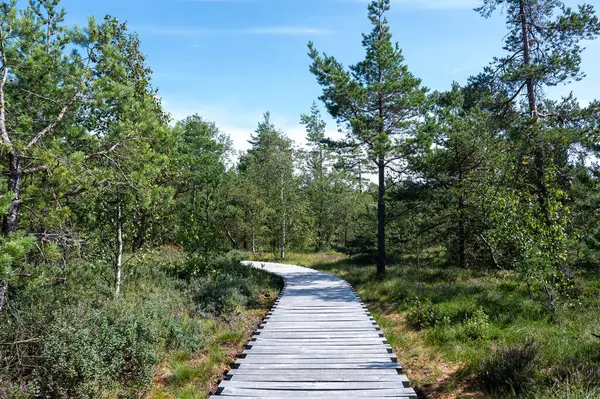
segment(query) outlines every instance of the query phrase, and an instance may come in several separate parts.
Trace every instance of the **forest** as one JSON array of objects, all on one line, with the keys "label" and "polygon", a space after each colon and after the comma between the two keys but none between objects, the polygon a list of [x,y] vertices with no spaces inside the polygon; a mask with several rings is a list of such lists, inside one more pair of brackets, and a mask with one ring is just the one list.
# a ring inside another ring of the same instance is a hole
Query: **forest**
[{"label": "forest", "polygon": [[[280,279],[240,265],[245,258],[302,264],[347,278],[375,314],[422,398],[599,398],[600,392],[600,101],[579,102],[575,93],[561,98],[549,97],[547,89],[586,79],[580,67],[586,44],[600,35],[600,22],[592,4],[569,7],[558,0],[483,0],[475,11],[485,18],[501,13],[506,21],[504,44],[486,67],[463,83],[449,82],[447,91],[433,91],[410,70],[386,20],[391,0],[373,0],[366,9],[372,30],[363,35],[364,58],[347,67],[309,42],[306,63],[323,92],[298,120],[306,131],[305,144],[278,128],[267,111],[249,140],[250,150],[237,153],[228,134],[198,113],[176,122],[165,110],[143,50],[143,39],[115,17],[90,18],[86,26],[68,26],[60,0],[3,1],[0,6],[0,217],[0,398],[204,398],[208,395],[283,287]],[[344,138],[327,137],[324,111],[335,121]]]}]

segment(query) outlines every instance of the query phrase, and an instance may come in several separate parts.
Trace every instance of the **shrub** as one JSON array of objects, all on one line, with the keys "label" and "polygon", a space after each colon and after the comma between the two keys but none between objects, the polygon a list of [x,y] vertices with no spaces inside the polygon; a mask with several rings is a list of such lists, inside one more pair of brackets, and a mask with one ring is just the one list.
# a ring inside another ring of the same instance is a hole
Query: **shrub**
[{"label": "shrub", "polygon": [[417,330],[421,330],[427,327],[432,327],[439,324],[449,324],[447,318],[443,317],[438,307],[433,305],[429,299],[422,300],[416,297],[411,303],[406,314],[406,321],[411,327]]},{"label": "shrub", "polygon": [[113,291],[110,281],[100,278],[108,265],[100,262],[88,267],[71,266],[69,284],[52,286],[32,286],[25,290],[16,290],[10,301],[11,311],[0,314],[0,342],[17,343],[13,345],[0,345],[0,382],[0,392],[17,389],[19,379],[26,382],[27,391],[22,389],[22,396],[12,392],[8,397],[95,398],[110,393],[130,397],[150,382],[156,364],[166,349],[198,350],[204,339],[201,319],[190,317],[193,307],[181,294],[181,290],[187,291],[187,284],[168,277],[165,272],[145,266],[148,270],[141,282],[126,282],[121,301],[112,300]]},{"label": "shrub", "polygon": [[100,311],[81,306],[64,308],[56,315],[55,321],[41,338],[39,347],[40,363],[33,373],[33,378],[41,388],[45,396],[60,398],[94,398],[107,386],[121,386],[124,390],[140,388],[149,381],[158,358],[156,353],[159,337],[156,331],[152,329],[153,324],[143,316],[129,310],[116,303],[112,303]]},{"label": "shrub", "polygon": [[34,395],[30,387],[26,382],[18,380],[16,383],[10,382],[4,382],[0,377],[0,399],[33,399]]},{"label": "shrub", "polygon": [[248,256],[245,252],[235,249],[228,251],[228,253],[224,255],[226,259],[234,262],[238,262],[248,260]]},{"label": "shrub", "polygon": [[237,260],[233,260],[226,256],[214,261],[210,271],[203,276],[192,279],[190,284],[192,297],[200,312],[221,315],[235,311],[239,307],[250,307],[254,305],[253,301],[266,286],[274,287],[280,284],[279,279],[247,266],[243,265]]},{"label": "shrub", "polygon": [[482,390],[488,394],[501,396],[512,395],[513,397],[519,395],[531,382],[534,376],[534,363],[538,350],[538,345],[533,341],[528,341],[521,345],[516,345],[509,347],[501,347],[485,358],[481,362],[477,376],[477,381]]},{"label": "shrub", "polygon": [[466,338],[475,340],[488,338],[490,329],[489,317],[482,308],[478,308],[472,315],[466,319],[461,328],[461,332]]}]

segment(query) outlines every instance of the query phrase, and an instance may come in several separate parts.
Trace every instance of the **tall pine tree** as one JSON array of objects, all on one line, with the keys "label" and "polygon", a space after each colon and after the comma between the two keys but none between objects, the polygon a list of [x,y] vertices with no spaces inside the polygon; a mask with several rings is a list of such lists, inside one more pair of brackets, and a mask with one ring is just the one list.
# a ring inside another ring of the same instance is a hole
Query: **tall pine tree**
[{"label": "tall pine tree", "polygon": [[385,233],[386,215],[385,210],[386,184],[386,174],[393,165],[403,161],[403,144],[411,137],[414,125],[426,98],[426,89],[421,86],[421,81],[409,72],[398,44],[394,44],[385,14],[390,8],[390,0],[375,0],[368,6],[369,18],[373,28],[369,34],[363,34],[363,46],[366,52],[364,60],[352,66],[347,70],[333,57],[318,52],[312,43],[309,43],[310,55],[313,61],[310,69],[323,89],[321,98],[330,114],[340,123],[347,125],[348,129],[346,140],[347,148],[360,147],[362,155],[376,165],[378,176],[378,246],[377,269],[379,277],[385,273]]}]

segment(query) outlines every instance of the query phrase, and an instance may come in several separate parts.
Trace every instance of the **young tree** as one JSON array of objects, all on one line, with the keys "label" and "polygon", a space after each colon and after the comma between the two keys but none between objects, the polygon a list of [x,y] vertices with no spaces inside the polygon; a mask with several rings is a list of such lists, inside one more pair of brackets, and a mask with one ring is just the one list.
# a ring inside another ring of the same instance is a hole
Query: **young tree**
[{"label": "young tree", "polygon": [[[138,37],[127,32],[126,26],[109,17],[104,20],[105,31],[99,32],[102,51],[96,58],[93,72],[94,80],[90,82],[90,91],[95,94],[84,102],[78,115],[80,124],[86,128],[85,135],[90,146],[97,149],[84,157],[85,161],[80,167],[80,180],[88,182],[77,201],[70,206],[75,210],[76,221],[80,228],[84,227],[89,239],[95,241],[93,246],[101,255],[105,251],[114,259],[115,281],[115,297],[119,298],[123,279],[124,254],[140,248],[149,237],[153,223],[158,223],[169,210],[174,190],[165,183],[165,174],[168,169],[172,149],[175,141],[166,122],[166,118],[150,84],[151,73],[140,50]],[[107,236],[106,231],[114,232]]]},{"label": "young tree", "polygon": [[[481,186],[489,184],[498,171],[503,141],[491,122],[491,114],[478,105],[468,103],[469,88],[462,88],[455,82],[450,91],[441,93],[437,92],[432,94],[433,106],[422,128],[422,134],[427,137],[418,156],[411,157],[411,169],[418,175],[417,183],[411,182],[400,189],[396,194],[410,198],[413,202],[413,211],[416,230],[411,238],[420,243],[427,236],[446,241],[448,252],[461,268],[468,265],[468,258],[475,259],[479,248],[485,247],[484,222],[488,196]],[[493,255],[491,261],[495,263]]]},{"label": "young tree", "polygon": [[308,149],[306,156],[306,186],[305,191],[314,223],[315,237],[315,251],[319,251],[331,243],[335,230],[334,215],[333,210],[337,202],[336,193],[337,174],[333,167],[333,154],[325,142],[325,132],[326,124],[322,119],[316,103],[312,104],[310,115],[301,115],[301,124],[306,125]]},{"label": "young tree", "polygon": [[378,244],[377,273],[381,276],[385,273],[385,222],[386,173],[390,167],[404,159],[402,151],[403,143],[411,136],[414,125],[426,98],[426,89],[421,86],[421,81],[409,72],[398,44],[393,44],[389,26],[385,14],[390,8],[390,0],[374,0],[368,7],[370,21],[373,26],[371,33],[363,35],[363,44],[366,54],[365,59],[347,70],[333,57],[319,54],[312,43],[309,43],[310,56],[313,61],[310,69],[324,89],[321,98],[330,114],[339,122],[348,125],[347,142],[349,148],[360,146],[363,156],[373,162],[377,168],[378,178]]},{"label": "young tree", "polygon": [[23,202],[22,192],[25,177],[49,170],[44,161],[53,158],[44,145],[61,135],[64,122],[73,116],[81,99],[87,91],[92,74],[93,61],[99,52],[98,33],[103,29],[91,21],[86,31],[67,29],[63,24],[65,12],[57,7],[57,1],[33,0],[25,11],[19,13],[16,0],[2,2],[0,7],[0,130],[3,146],[2,152],[6,155],[6,169],[8,189],[12,194],[12,201],[3,219],[3,233],[7,235],[16,231]]},{"label": "young tree", "polygon": [[266,113],[263,120],[259,123],[255,134],[251,139],[252,148],[248,152],[243,160],[245,173],[247,177],[259,188],[257,194],[263,196],[266,205],[265,209],[266,213],[271,215],[268,225],[272,238],[271,242],[273,249],[279,248],[281,258],[285,259],[286,244],[290,218],[297,210],[295,206],[297,184],[294,174],[294,153],[291,140],[288,138],[271,123],[270,114]]},{"label": "young tree", "polygon": [[203,262],[207,262],[210,254],[223,246],[223,220],[228,176],[226,166],[227,158],[231,148],[231,141],[229,137],[221,132],[213,123],[206,122],[199,115],[194,115],[177,123],[174,129],[174,133],[176,142],[173,167],[176,175],[177,201],[177,212],[179,223],[180,240],[188,251],[200,254]]}]

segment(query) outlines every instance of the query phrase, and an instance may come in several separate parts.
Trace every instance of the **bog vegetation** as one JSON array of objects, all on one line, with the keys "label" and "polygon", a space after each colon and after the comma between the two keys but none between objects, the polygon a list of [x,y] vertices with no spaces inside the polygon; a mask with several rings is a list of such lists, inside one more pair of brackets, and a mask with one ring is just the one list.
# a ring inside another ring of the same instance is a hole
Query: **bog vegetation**
[{"label": "bog vegetation", "polygon": [[[347,278],[378,311],[380,321],[423,393],[475,391],[487,396],[597,398],[600,392],[599,265],[600,234],[598,145],[600,134],[600,101],[582,105],[573,94],[558,99],[546,96],[547,88],[585,79],[580,67],[585,42],[600,35],[600,22],[590,4],[571,8],[556,0],[484,0],[477,10],[484,18],[501,11],[507,18],[505,44],[487,67],[464,83],[448,82],[448,91],[431,91],[408,67],[386,21],[390,0],[374,0],[367,8],[372,31],[363,35],[364,58],[347,68],[309,43],[307,66],[323,89],[320,100],[346,136],[338,141],[329,137],[317,102],[299,120],[306,128],[306,145],[301,147],[272,123],[268,111],[250,139],[250,150],[235,155],[229,137],[199,114],[174,122],[162,107],[137,35],[112,16],[83,26],[67,26],[59,0],[6,1],[0,5],[0,216],[0,398],[205,397],[281,285],[277,279],[239,265],[245,252],[259,258],[285,259],[331,270]],[[345,253],[322,256],[289,254],[293,251]],[[445,363],[447,370],[427,369],[419,376],[418,369]]]}]

